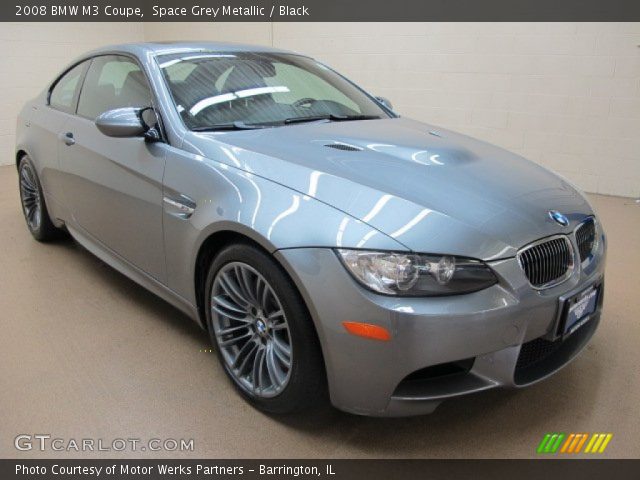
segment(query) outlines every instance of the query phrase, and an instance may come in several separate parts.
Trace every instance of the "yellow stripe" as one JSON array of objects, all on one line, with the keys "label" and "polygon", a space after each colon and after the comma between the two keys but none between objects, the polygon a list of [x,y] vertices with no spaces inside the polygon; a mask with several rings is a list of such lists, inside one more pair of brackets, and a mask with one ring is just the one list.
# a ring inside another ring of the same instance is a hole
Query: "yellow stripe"
[{"label": "yellow stripe", "polygon": [[601,443],[604,439],[606,435],[604,434],[599,434],[597,439],[595,443],[592,448],[591,453],[597,453],[599,446],[600,448]]},{"label": "yellow stripe", "polygon": [[575,434],[570,434],[566,441],[564,443],[561,449],[560,453],[565,453],[566,449],[567,451],[568,446],[575,436]]},{"label": "yellow stripe", "polygon": [[592,447],[595,441],[598,436],[597,434],[593,434],[584,452],[585,453],[590,453]]},{"label": "yellow stripe", "polygon": [[603,453],[605,450],[608,444],[612,438],[612,434],[608,433],[610,434],[607,434],[604,441],[600,447],[598,453]]},{"label": "yellow stripe", "polygon": [[575,453],[580,453],[581,450],[588,437],[588,434],[584,433],[585,434],[581,434],[581,439],[579,443],[576,448]]}]

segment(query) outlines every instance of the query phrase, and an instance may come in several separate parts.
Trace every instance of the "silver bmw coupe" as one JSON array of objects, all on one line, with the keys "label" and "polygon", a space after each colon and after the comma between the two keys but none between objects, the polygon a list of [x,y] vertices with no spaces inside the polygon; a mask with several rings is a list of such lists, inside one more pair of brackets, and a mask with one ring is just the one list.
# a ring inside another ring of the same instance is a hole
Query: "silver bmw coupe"
[{"label": "silver bmw coupe", "polygon": [[429,413],[446,398],[498,387],[519,388],[543,380],[570,362],[588,343],[599,323],[604,291],[605,235],[586,198],[564,179],[521,157],[457,133],[397,116],[388,101],[371,95],[330,68],[306,56],[270,48],[217,43],[148,43],[108,47],[86,54],[69,65],[19,114],[16,153],[21,201],[28,229],[38,241],[48,241],[66,232],[92,253],[189,315],[209,333],[223,367],[240,394],[258,409],[281,414],[329,400],[338,408],[357,414],[387,416]]}]

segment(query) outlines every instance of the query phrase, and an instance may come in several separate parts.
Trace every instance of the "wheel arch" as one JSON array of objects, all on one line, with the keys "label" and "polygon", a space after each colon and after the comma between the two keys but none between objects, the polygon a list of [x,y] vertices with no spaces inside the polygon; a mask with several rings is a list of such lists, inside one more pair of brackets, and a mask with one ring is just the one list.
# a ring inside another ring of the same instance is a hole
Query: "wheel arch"
[{"label": "wheel arch", "polygon": [[282,257],[273,253],[278,250],[263,239],[259,240],[234,229],[225,229],[214,232],[207,236],[201,244],[197,254],[194,269],[194,284],[198,317],[202,327],[208,331],[205,312],[205,284],[209,266],[214,257],[224,248],[229,245],[241,243],[247,244],[257,248],[269,255],[282,270],[298,294],[312,324],[325,369],[326,365],[324,358],[324,347],[318,327],[315,310],[309,303],[309,297],[297,280],[295,273],[291,270],[291,266],[282,261]]},{"label": "wheel arch", "polygon": [[235,243],[249,243],[262,248],[260,245],[249,237],[233,230],[221,230],[212,233],[204,239],[199,248],[196,257],[194,268],[194,289],[199,320],[203,329],[208,330],[205,313],[205,295],[204,290],[208,267],[215,256],[226,246]]},{"label": "wheel arch", "polygon": [[277,249],[264,238],[256,238],[255,232],[251,231],[244,232],[239,228],[243,226],[224,225],[220,228],[206,235],[200,243],[195,259],[193,274],[194,290],[198,315],[201,325],[205,330],[207,329],[205,312],[205,295],[204,288],[209,266],[217,254],[227,246],[234,244],[242,243],[250,245],[259,249],[273,258],[288,275],[287,269],[277,260],[273,254]]},{"label": "wheel arch", "polygon": [[16,151],[16,155],[15,160],[17,170],[19,167],[20,162],[23,157],[28,155],[28,152],[25,150],[21,148]]}]

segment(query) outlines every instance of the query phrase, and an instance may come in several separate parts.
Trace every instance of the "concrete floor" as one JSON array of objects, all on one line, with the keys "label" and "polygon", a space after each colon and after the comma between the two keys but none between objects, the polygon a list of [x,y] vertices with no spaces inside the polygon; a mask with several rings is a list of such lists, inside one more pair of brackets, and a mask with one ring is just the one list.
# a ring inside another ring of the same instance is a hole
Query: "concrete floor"
[{"label": "concrete floor", "polygon": [[16,169],[10,166],[0,168],[0,458],[65,457],[66,453],[17,452],[13,446],[15,435],[45,433],[64,438],[194,438],[194,453],[84,453],[79,456],[110,458],[122,456],[216,458],[255,457],[323,458],[328,457],[534,457],[536,447],[546,432],[612,432],[614,436],[604,456],[640,458],[640,345],[640,302],[638,274],[640,265],[640,208],[627,199],[593,195],[592,200],[610,237],[604,316],[599,330],[587,350],[570,366],[541,384],[519,391],[492,391],[446,402],[430,416],[400,419],[364,418],[341,413],[329,407],[317,413],[285,418],[269,417],[250,408],[235,393],[218,364],[214,353],[203,353],[208,346],[207,336],[178,311],[93,257],[71,240],[45,246],[33,240],[26,229],[19,206]]}]

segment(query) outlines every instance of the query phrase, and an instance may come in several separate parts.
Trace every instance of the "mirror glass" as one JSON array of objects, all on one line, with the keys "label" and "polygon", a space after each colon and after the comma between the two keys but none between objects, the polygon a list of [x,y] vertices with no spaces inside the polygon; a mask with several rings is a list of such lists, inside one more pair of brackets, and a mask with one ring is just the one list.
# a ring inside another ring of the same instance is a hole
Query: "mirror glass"
[{"label": "mirror glass", "polygon": [[157,127],[158,119],[156,112],[153,108],[149,107],[142,110],[140,115],[142,122],[147,129],[153,128]]}]

